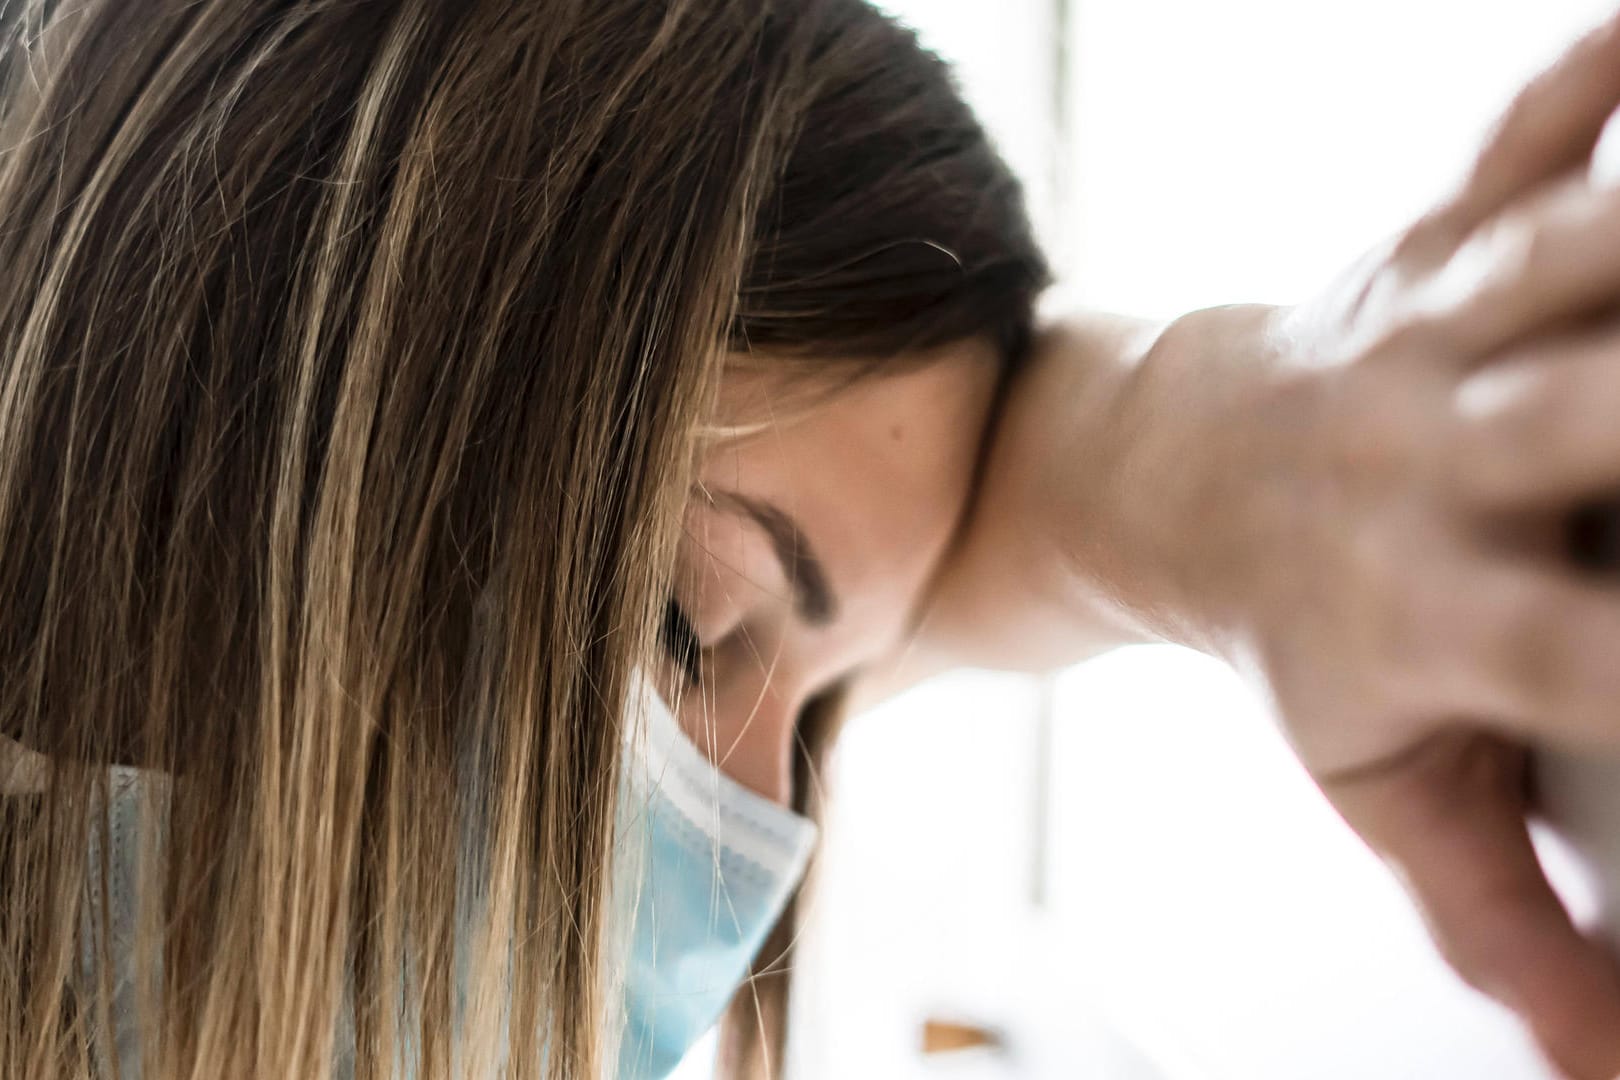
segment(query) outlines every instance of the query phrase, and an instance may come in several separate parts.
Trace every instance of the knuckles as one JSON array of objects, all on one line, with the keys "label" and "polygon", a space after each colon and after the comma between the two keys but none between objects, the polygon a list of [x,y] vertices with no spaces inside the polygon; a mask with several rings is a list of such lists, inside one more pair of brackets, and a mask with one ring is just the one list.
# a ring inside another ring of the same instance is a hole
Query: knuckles
[{"label": "knuckles", "polygon": [[1547,389],[1543,384],[1543,373],[1522,364],[1484,370],[1463,381],[1447,401],[1445,452],[1445,475],[1453,491],[1464,498],[1491,501],[1513,486],[1521,466],[1534,455],[1538,446],[1553,433],[1547,430]]}]

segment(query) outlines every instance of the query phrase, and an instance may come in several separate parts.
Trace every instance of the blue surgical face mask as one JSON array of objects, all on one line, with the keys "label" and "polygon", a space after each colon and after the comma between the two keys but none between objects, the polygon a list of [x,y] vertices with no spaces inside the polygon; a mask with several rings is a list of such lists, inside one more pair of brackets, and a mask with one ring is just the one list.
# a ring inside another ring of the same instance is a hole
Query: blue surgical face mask
[{"label": "blue surgical face mask", "polygon": [[727,778],[685,735],[666,704],[642,678],[635,698],[645,711],[644,737],[634,736],[626,751],[621,793],[621,861],[614,874],[615,888],[629,887],[619,903],[628,904],[631,929],[623,973],[623,1038],[619,1058],[618,1080],[648,1080],[669,1074],[687,1051],[716,1021],[747,975],[749,965],[801,879],[816,838],[815,823]]},{"label": "blue surgical face mask", "polygon": [[[622,1031],[618,1080],[651,1080],[667,1075],[716,1020],[745,978],[750,963],[802,877],[817,834],[814,823],[728,779],[684,734],[667,706],[642,673],[634,676],[620,784],[618,844],[610,889],[621,919],[615,932]],[[166,775],[118,766],[109,777],[108,833],[92,832],[90,879],[97,880],[100,860],[107,859],[113,905],[108,914],[114,964],[114,1031],[110,1040],[97,1040],[101,1068],[108,1069],[106,1049],[117,1055],[125,1080],[138,1080],[138,1007],[130,955],[135,919],[134,900],[142,872],[140,834],[144,819],[160,824],[170,790]],[[100,893],[93,889],[81,933],[86,974],[94,972]],[[352,1076],[353,1034],[346,1017],[339,1022],[337,1077]],[[159,831],[151,851],[162,854]]]}]

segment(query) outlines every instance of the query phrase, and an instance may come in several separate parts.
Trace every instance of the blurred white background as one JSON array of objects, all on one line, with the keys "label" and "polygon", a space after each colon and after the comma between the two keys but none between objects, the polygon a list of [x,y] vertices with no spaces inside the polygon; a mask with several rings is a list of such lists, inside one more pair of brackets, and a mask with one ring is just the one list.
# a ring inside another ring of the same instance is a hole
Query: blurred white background
[{"label": "blurred white background", "polygon": [[[850,724],[827,780],[836,794],[813,925],[802,951],[790,1069],[795,1080],[1024,1077],[1117,1080],[1544,1080],[1549,1075],[1510,1018],[1451,977],[1393,882],[1326,805],[1236,678],[1212,660],[1166,646],[1119,650],[1045,683],[973,672],[935,681]],[[1560,0],[1494,5],[1465,0],[1363,0],[1353,5],[1276,0],[890,0],[886,4],[959,68],[964,89],[1029,187],[1033,215],[1064,280],[1063,303],[1162,317],[1222,302],[1299,300],[1423,208],[1458,174],[1508,96],[1614,0]],[[930,1016],[994,1029],[1002,1048],[924,1056],[920,1030]],[[700,1048],[682,1076],[706,1076],[713,1047]]]}]

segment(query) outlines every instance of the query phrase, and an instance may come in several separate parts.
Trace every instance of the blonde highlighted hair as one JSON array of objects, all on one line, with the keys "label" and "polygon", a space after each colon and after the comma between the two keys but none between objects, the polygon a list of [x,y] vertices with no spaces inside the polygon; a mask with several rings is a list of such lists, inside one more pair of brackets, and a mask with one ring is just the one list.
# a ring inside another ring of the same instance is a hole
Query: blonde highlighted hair
[{"label": "blonde highlighted hair", "polygon": [[[86,913],[105,918],[108,883],[87,871],[112,765],[149,769],[173,780],[136,907],[145,1078],[320,1077],[332,1070],[338,1015],[352,1015],[355,1075],[596,1077],[611,1067],[610,986],[602,962],[619,747],[631,667],[650,650],[702,419],[729,352],[875,369],[904,351],[987,333],[1016,356],[1045,273],[1013,182],[936,61],[902,29],[853,0],[0,0],[0,733],[45,764],[0,801],[0,1077],[97,1076],[112,1008],[105,926],[93,976],[78,962]],[[780,1056],[780,1024],[745,1023],[748,1069]],[[777,1017],[785,982],[747,1007]],[[477,932],[457,957],[456,925],[471,915]],[[452,988],[464,965],[465,1012]]]}]

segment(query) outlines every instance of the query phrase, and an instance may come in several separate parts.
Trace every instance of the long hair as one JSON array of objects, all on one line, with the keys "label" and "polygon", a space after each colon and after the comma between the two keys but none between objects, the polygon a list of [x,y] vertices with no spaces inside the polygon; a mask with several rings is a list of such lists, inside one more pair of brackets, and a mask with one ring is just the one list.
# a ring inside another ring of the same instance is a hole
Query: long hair
[{"label": "long hair", "polygon": [[[903,351],[988,334],[1016,356],[1044,273],[1016,188],[934,57],[858,0],[0,0],[0,732],[46,763],[30,793],[0,797],[0,1077],[88,1077],[119,1063],[101,1044],[113,1007],[107,869],[86,872],[107,817],[109,766],[147,769],[171,783],[141,842],[163,856],[135,896],[142,1075],[153,1078],[322,1077],[333,1067],[338,1015],[352,1015],[354,1075],[599,1077],[612,1061],[604,953],[618,758],[632,667],[651,650],[704,414],[730,355],[877,368]],[[751,1060],[780,1056],[780,981],[755,993]],[[80,964],[88,912],[98,964]]]}]

